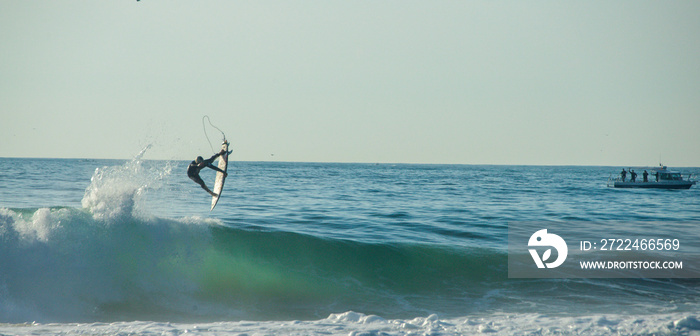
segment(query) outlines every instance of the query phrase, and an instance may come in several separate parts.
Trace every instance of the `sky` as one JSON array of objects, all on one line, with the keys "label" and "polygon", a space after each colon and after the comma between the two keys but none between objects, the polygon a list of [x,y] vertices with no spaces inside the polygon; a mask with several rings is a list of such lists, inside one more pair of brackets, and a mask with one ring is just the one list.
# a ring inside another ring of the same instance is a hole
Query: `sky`
[{"label": "sky", "polygon": [[[213,153],[203,129],[204,114],[225,133],[234,148],[233,161],[276,161],[468,164],[653,166],[661,162],[670,166],[700,167],[700,1],[413,1],[409,0],[223,1],[206,0],[20,1],[0,0],[0,157],[83,158],[132,158],[150,144],[145,159],[188,160]],[[219,148],[221,136],[214,128],[206,127],[214,149]]]}]

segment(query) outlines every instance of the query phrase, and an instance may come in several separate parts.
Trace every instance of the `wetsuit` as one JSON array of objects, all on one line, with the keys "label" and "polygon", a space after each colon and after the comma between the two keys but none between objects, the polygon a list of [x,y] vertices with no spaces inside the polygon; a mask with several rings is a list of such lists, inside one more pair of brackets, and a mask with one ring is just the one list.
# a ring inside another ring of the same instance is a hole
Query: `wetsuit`
[{"label": "wetsuit", "polygon": [[197,164],[196,161],[193,161],[189,164],[187,172],[188,177],[201,186],[204,190],[213,195],[215,195],[206,185],[199,175],[199,173],[204,167],[208,167],[219,172],[225,172],[212,164],[215,159],[223,153],[223,151],[214,155],[210,158],[201,162],[202,163]]}]

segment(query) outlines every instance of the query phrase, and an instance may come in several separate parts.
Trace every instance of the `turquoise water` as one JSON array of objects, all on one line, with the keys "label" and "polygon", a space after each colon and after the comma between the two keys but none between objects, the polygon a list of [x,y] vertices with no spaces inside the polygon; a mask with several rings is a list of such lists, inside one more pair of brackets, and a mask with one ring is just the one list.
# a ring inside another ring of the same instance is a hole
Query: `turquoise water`
[{"label": "turquoise water", "polygon": [[[152,321],[185,323],[252,320],[281,325],[279,321],[320,319],[350,311],[386,319],[410,319],[438,314],[441,318],[462,319],[493,316],[528,316],[534,313],[565,318],[616,313],[635,319],[662,314],[695,315],[700,309],[700,281],[693,279],[508,279],[508,223],[527,221],[573,222],[583,232],[588,221],[598,231],[600,222],[663,222],[679,232],[690,229],[682,224],[700,220],[700,190],[619,190],[606,187],[607,178],[621,167],[440,165],[231,162],[224,194],[215,211],[209,212],[210,197],[184,174],[188,162],[38,159],[0,159],[0,322],[74,323],[104,321]],[[214,181],[214,172],[202,172],[204,181]],[[700,168],[684,168],[682,172],[700,174]],[[644,224],[633,229],[644,233]]]}]

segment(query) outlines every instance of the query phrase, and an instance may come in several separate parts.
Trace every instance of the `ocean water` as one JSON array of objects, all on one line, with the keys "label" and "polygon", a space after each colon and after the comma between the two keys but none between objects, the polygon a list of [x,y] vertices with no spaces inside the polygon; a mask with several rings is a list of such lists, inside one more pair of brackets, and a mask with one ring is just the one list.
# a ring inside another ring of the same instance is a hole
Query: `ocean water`
[{"label": "ocean water", "polygon": [[[146,150],[132,160],[0,159],[0,334],[300,334],[348,335],[467,334],[521,335],[616,334],[700,334],[700,279],[508,279],[508,224],[526,221],[549,221],[599,229],[599,222],[633,225],[640,234],[660,221],[679,234],[699,229],[692,223],[700,221],[700,190],[697,185],[689,190],[620,190],[606,187],[607,178],[621,167],[439,165],[254,162],[231,162],[225,190],[216,210],[209,212],[210,196],[186,177],[186,161],[151,161]],[[203,171],[202,178],[212,183],[214,171]],[[684,173],[700,174],[700,168],[683,168]]]}]

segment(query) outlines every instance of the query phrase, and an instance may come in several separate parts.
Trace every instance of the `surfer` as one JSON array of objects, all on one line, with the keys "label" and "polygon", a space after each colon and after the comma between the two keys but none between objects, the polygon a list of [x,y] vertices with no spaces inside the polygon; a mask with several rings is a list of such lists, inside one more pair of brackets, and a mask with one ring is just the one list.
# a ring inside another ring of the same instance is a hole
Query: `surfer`
[{"label": "surfer", "polygon": [[215,154],[210,158],[205,161],[200,155],[193,161],[189,164],[187,172],[188,177],[198,184],[206,191],[213,196],[217,196],[217,194],[211,191],[206,185],[199,175],[199,173],[204,167],[208,167],[216,171],[223,173],[225,178],[227,175],[227,173],[212,164],[215,159],[226,152],[223,148],[219,153]]}]

